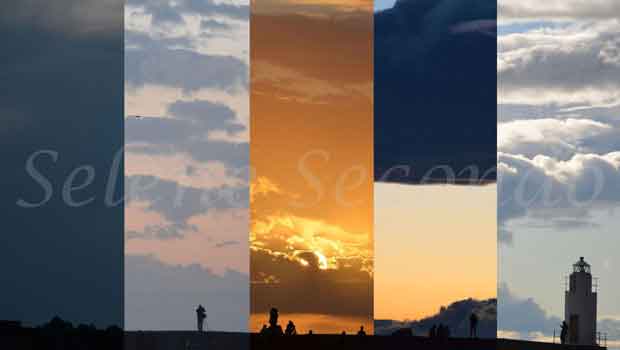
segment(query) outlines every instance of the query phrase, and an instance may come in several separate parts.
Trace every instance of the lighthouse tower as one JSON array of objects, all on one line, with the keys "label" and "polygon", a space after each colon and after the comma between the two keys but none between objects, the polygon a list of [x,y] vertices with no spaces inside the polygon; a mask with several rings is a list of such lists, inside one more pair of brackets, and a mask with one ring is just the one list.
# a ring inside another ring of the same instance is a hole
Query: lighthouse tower
[{"label": "lighthouse tower", "polygon": [[589,263],[585,262],[582,256],[573,266],[573,270],[569,277],[569,281],[568,290],[565,291],[565,320],[568,325],[567,343],[579,345],[596,345],[597,300],[597,292],[593,288],[591,271]]}]

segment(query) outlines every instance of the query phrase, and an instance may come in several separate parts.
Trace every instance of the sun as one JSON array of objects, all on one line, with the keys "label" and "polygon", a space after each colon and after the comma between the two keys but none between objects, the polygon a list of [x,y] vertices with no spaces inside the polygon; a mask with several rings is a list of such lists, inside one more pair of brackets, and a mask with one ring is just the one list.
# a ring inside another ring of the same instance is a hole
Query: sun
[{"label": "sun", "polygon": [[328,268],[328,261],[326,257],[320,252],[318,251],[314,251],[314,253],[318,260],[319,269],[323,270],[327,270]]}]

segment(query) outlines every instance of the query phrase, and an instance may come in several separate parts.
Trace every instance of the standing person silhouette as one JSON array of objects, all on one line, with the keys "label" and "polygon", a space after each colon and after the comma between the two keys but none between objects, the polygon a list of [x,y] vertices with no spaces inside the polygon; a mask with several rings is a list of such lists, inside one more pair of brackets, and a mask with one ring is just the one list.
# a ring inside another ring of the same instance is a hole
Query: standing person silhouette
[{"label": "standing person silhouette", "polygon": [[366,334],[365,330],[364,332],[364,328],[363,324],[360,328],[360,329],[357,334],[359,336],[365,336]]},{"label": "standing person silhouette", "polygon": [[197,327],[199,332],[203,332],[204,324],[204,322],[207,316],[205,308],[201,305],[200,304],[196,310],[197,320]]},{"label": "standing person silhouette", "polygon": [[479,319],[476,313],[472,312],[472,313],[470,316],[470,338],[473,338],[477,337],[477,328]]},{"label": "standing person silhouette", "polygon": [[568,330],[568,326],[566,322],[567,321],[562,321],[561,328],[560,338],[561,344],[565,344],[566,342],[566,338]]}]

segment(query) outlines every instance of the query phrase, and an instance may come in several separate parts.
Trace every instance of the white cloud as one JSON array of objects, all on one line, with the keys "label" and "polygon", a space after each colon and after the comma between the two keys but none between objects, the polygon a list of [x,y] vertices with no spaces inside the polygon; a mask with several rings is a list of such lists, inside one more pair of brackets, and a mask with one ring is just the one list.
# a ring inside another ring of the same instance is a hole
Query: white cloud
[{"label": "white cloud", "polygon": [[499,213],[500,225],[504,225],[507,220],[528,215],[533,217],[578,219],[576,213],[585,218],[589,209],[600,207],[615,207],[620,205],[620,152],[612,152],[604,155],[590,154],[577,154],[568,160],[562,161],[543,155],[538,155],[531,159],[523,156],[498,153],[498,171]]},{"label": "white cloud", "polygon": [[[518,120],[498,124],[498,152],[523,155],[530,158],[540,155],[545,155],[563,160],[569,159],[577,153],[600,152],[610,151],[608,146],[604,150],[593,149],[588,141],[607,135],[612,135],[620,136],[617,130],[611,125],[587,119],[575,119],[569,118],[564,120],[547,118],[544,119]],[[594,144],[602,148],[607,145]]]},{"label": "white cloud", "polygon": [[573,104],[600,105],[617,103],[620,99],[620,53],[617,34],[620,29],[620,20],[610,20],[596,23],[576,23],[566,26],[551,28],[544,28],[506,35],[498,38],[498,91],[500,103],[515,103],[536,105],[554,103],[562,105]]},{"label": "white cloud", "polygon": [[602,19],[617,18],[620,14],[620,3],[616,0],[591,0],[587,1],[577,0],[547,0],[543,1],[537,0],[498,0],[498,4],[499,18],[504,21],[543,19],[552,20],[581,19]]}]

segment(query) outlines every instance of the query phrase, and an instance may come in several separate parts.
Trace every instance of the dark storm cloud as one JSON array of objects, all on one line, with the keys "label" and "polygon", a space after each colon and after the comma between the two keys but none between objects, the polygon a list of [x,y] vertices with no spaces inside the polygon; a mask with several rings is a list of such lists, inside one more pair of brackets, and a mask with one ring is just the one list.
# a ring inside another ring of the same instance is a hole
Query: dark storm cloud
[{"label": "dark storm cloud", "polygon": [[209,330],[247,331],[247,318],[249,313],[248,276],[237,271],[229,270],[220,275],[198,265],[176,266],[165,264],[150,256],[138,256],[130,255],[125,258],[125,273],[126,277],[125,294],[126,316],[125,325],[128,330],[146,329],[153,330],[183,330],[196,329],[195,316],[193,311],[199,303],[205,306],[208,316],[207,322]]},{"label": "dark storm cloud", "polygon": [[[0,6],[0,38],[5,54],[0,56],[2,83],[5,88],[0,95],[0,110],[8,111],[10,132],[1,132],[0,144],[3,150],[0,208],[3,214],[3,230],[0,248],[0,283],[3,289],[0,304],[3,319],[21,320],[30,325],[36,325],[48,321],[55,315],[76,323],[92,323],[103,328],[113,323],[122,326],[123,260],[123,205],[111,207],[103,203],[113,158],[123,145],[123,3],[119,1],[60,1],[3,1]],[[69,207],[61,196],[63,184],[74,169],[82,165],[92,165],[96,175],[92,184],[75,194],[79,200],[95,196],[93,203],[80,207]],[[45,191],[25,170],[26,160],[35,152],[44,149],[58,152],[57,161],[45,155],[35,161],[35,167],[51,182],[53,193],[49,202],[37,208],[26,209],[15,205],[19,198],[31,202],[42,201]],[[117,200],[123,194],[121,158],[120,177],[113,192]],[[4,116],[0,122],[0,130],[6,130]],[[106,7],[109,12],[96,12]]]},{"label": "dark storm cloud", "polygon": [[[491,26],[496,17],[496,2],[487,0],[398,0],[394,8],[375,13],[375,78],[374,82],[375,114],[375,175],[377,181],[418,183],[427,171],[437,166],[448,166],[457,173],[469,166],[477,167],[480,175],[496,166],[496,41],[495,28]],[[395,171],[386,177],[387,170],[399,165],[411,166],[410,174]],[[435,181],[446,181],[447,176],[439,171],[433,174]],[[471,175],[465,172],[457,177],[467,180]],[[486,178],[494,181],[496,173],[490,172]]]}]

